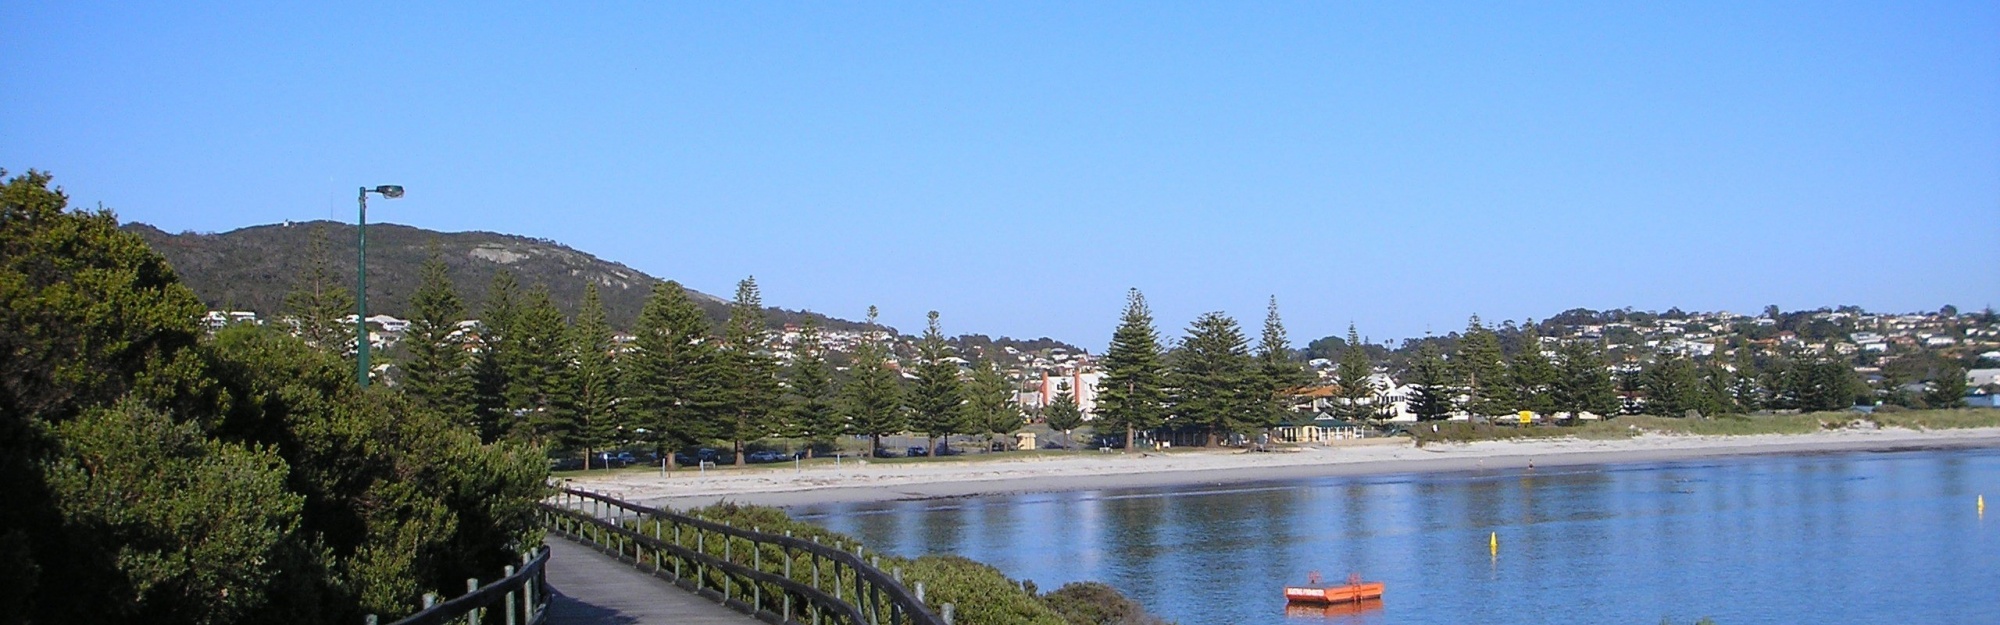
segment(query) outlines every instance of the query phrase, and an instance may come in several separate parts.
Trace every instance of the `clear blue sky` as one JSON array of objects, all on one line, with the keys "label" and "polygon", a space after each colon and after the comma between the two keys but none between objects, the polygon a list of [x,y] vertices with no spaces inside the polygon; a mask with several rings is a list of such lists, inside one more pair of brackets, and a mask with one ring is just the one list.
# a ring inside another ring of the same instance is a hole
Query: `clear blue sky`
[{"label": "clear blue sky", "polygon": [[653,3],[565,11],[548,3],[310,7],[26,1],[10,3],[0,27],[0,167],[49,169],[74,200],[172,230],[219,231],[286,220],[352,218],[356,186],[402,183],[408,198],[374,205],[373,219],[447,230],[477,229],[544,237],[727,297],[740,277],[756,274],[769,304],[858,318],[871,302],[906,332],[937,308],[948,331],[1056,337],[1099,350],[1108,340],[1128,286],[1144,289],[1168,335],[1208,309],[1232,312],[1253,331],[1276,294],[1296,345],[1353,323],[1377,340],[1459,329],[1474,312],[1489,320],[1544,317],[1571,307],[1758,311],[1851,304],[1896,311],[2000,305],[2000,5],[1993,2],[1355,3]]}]

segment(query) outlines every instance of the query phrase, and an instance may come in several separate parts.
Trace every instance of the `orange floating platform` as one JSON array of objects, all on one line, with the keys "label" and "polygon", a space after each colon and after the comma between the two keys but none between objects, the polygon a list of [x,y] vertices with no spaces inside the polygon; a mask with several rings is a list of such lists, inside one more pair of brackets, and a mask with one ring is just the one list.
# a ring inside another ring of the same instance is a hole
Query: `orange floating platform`
[{"label": "orange floating platform", "polygon": [[1285,588],[1285,595],[1288,603],[1325,604],[1352,603],[1382,598],[1385,591],[1385,584],[1381,582],[1363,582],[1358,575],[1351,575],[1346,585],[1324,586],[1317,573],[1312,573],[1307,586],[1289,586]]}]

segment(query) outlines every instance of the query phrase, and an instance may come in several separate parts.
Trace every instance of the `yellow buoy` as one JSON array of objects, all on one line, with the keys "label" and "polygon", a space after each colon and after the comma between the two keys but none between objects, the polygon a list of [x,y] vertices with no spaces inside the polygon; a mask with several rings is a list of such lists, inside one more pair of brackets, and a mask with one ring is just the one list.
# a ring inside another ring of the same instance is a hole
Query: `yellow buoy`
[{"label": "yellow buoy", "polygon": [[1978,512],[1982,515],[1985,507],[1983,495],[1978,496],[1977,505]]},{"label": "yellow buoy", "polygon": [[1490,553],[1497,555],[1498,546],[1497,537],[1497,532],[1490,534],[1489,545]]}]

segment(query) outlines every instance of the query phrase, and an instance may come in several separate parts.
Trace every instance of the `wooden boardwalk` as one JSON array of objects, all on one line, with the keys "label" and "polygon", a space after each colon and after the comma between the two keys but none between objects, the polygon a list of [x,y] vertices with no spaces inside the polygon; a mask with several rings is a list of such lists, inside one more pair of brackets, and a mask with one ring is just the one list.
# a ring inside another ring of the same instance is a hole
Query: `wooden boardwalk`
[{"label": "wooden boardwalk", "polygon": [[760,621],[673,585],[591,548],[552,534],[547,542],[552,554],[546,571],[547,581],[555,596],[549,610],[549,622],[558,625],[650,625],[654,624],[741,625]]}]

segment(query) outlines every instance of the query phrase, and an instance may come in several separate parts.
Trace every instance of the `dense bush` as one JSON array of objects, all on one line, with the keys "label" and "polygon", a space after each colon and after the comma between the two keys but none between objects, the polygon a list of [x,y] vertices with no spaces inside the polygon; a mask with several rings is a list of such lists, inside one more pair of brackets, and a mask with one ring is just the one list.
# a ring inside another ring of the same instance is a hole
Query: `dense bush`
[{"label": "dense bush", "polygon": [[1098,582],[1073,582],[1043,596],[1044,602],[1054,609],[1072,625],[1157,625],[1165,622],[1143,611],[1143,607],[1125,597],[1109,586]]},{"label": "dense bush", "polygon": [[457,592],[467,577],[491,578],[522,549],[540,539],[529,514],[547,472],[540,455],[525,447],[487,446],[385,388],[361,389],[341,360],[278,331],[238,325],[207,339],[196,324],[203,308],[164,262],[106,212],[70,212],[46,175],[31,171],[0,186],[0,451],[0,572],[0,623],[355,623],[366,612],[395,617],[414,610],[423,591]]},{"label": "dense bush", "polygon": [[[1032,583],[1012,580],[993,567],[961,557],[949,555],[927,555],[914,560],[878,554],[881,569],[902,571],[906,585],[925,584],[925,602],[937,611],[946,603],[954,604],[956,623],[967,625],[1147,625],[1163,622],[1146,614],[1142,608],[1105,584],[1071,584],[1056,592],[1038,596]],[[688,515],[740,528],[796,536],[852,552],[857,540],[810,523],[796,521],[777,508],[726,503],[688,511]],[[774,554],[764,559],[766,570],[782,572],[782,559]],[[720,553],[711,541],[709,551]]]}]

